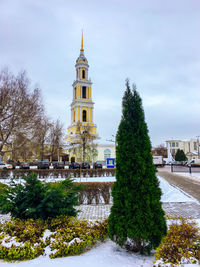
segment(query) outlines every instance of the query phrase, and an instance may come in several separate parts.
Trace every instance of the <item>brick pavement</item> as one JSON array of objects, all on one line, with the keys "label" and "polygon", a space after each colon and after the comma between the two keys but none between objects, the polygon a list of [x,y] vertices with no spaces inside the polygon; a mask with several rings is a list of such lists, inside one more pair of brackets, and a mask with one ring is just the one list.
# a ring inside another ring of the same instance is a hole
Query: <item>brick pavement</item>
[{"label": "brick pavement", "polygon": [[[192,217],[192,218],[196,219],[200,219],[200,204],[195,202],[168,202],[162,204],[163,209],[167,215],[172,216],[182,216],[186,218]],[[85,219],[93,221],[98,219],[101,220],[106,218],[109,216],[110,212],[111,205],[82,205],[77,208],[81,211],[78,216],[79,219]]]},{"label": "brick pavement", "polygon": [[[164,210],[167,215],[172,216],[182,216],[186,218],[191,217],[195,219],[200,219],[200,204],[199,204],[195,202],[170,202],[166,203],[162,204]],[[102,220],[108,217],[110,213],[110,209],[112,205],[107,205],[101,204],[103,205],[81,205],[76,208],[80,211],[77,218],[81,219],[85,219],[90,221],[101,220]],[[9,215],[1,215],[0,213],[0,222],[11,219]]]}]

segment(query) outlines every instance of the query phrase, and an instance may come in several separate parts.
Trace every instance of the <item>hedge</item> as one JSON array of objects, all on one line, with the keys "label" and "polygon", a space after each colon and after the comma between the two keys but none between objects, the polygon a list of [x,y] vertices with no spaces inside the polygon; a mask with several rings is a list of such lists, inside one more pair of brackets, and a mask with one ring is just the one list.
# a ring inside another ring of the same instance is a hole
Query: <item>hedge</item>
[{"label": "hedge", "polygon": [[39,179],[40,178],[56,178],[75,177],[104,177],[115,176],[115,169],[80,169],[82,170],[76,169],[28,169],[16,169],[12,170],[0,170],[0,179],[4,179],[13,177],[16,178],[20,178],[25,175],[28,175],[33,172],[37,173]]},{"label": "hedge", "polygon": [[76,181],[75,185],[81,185],[82,189],[79,194],[79,204],[88,204],[86,205],[95,204],[101,204],[99,203],[106,204],[110,204],[112,200],[111,197],[112,185],[113,187],[114,182],[91,182],[77,183]]}]

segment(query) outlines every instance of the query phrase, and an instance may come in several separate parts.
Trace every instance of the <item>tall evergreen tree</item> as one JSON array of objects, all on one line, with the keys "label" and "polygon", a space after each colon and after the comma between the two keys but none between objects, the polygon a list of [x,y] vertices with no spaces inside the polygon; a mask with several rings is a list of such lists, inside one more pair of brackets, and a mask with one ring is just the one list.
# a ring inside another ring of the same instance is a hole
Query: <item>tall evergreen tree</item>
[{"label": "tall evergreen tree", "polygon": [[147,126],[145,122],[144,113],[142,106],[142,101],[134,84],[132,93],[129,84],[127,79],[126,88],[122,103],[122,117],[119,126],[116,138],[116,181],[112,189],[113,203],[109,220],[109,237],[121,246],[133,251],[142,253],[146,252],[150,253],[151,249],[158,246],[162,238],[166,233],[166,223],[160,200],[161,196],[161,190],[159,187],[159,182],[156,176],[156,171],[152,162],[151,147]]},{"label": "tall evergreen tree", "polygon": [[187,158],[183,150],[178,149],[175,155],[175,160],[178,161],[186,161],[187,159]]}]

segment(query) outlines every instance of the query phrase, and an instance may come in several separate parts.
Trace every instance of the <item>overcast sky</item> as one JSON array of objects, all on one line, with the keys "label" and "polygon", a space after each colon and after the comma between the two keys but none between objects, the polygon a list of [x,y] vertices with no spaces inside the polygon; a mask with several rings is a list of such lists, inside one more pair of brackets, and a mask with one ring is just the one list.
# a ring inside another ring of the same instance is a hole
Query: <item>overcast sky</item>
[{"label": "overcast sky", "polygon": [[125,78],[129,78],[131,83],[135,82],[142,99],[151,140],[153,146],[163,143],[169,139],[190,139],[200,135],[200,0],[194,0],[140,0],[76,0],[72,1],[62,0],[0,0],[0,67],[8,66],[15,73],[25,69],[33,84],[39,84],[48,115],[55,120],[59,118],[63,123],[66,130],[70,123],[71,116],[70,106],[72,99],[72,84],[75,79],[75,62],[80,52],[81,32],[83,28],[85,54],[90,65],[89,74],[93,83],[94,121],[97,125],[98,134],[101,138],[99,142],[105,143],[115,135],[121,116],[121,102],[125,87]]}]

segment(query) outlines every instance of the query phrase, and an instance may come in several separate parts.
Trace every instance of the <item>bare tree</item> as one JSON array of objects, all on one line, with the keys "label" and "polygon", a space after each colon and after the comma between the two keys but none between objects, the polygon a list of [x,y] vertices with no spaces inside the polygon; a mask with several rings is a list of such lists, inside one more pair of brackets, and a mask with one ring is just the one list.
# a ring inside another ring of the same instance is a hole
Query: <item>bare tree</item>
[{"label": "bare tree", "polygon": [[161,144],[157,146],[152,149],[152,154],[155,156],[163,156],[165,159],[167,156],[167,149],[164,144]]},{"label": "bare tree", "polygon": [[60,152],[61,152],[63,147],[64,141],[63,137],[64,137],[63,125],[57,118],[56,122],[52,123],[51,127],[50,127],[49,144],[51,148],[51,153],[52,157],[57,157],[58,162],[60,157]]},{"label": "bare tree", "polygon": [[[27,77],[25,72],[22,72],[15,76],[10,72],[6,69],[2,69],[0,73],[0,153],[5,152],[4,149],[6,146],[6,152],[13,152],[13,149],[18,149],[22,147],[27,140],[31,140],[35,135],[36,124],[40,119],[43,112],[43,106],[41,103],[41,98],[40,91],[37,87],[31,93],[30,88],[30,82]],[[18,140],[13,147],[13,144],[17,138]],[[18,136],[22,136],[25,138],[18,138]]]},{"label": "bare tree", "polygon": [[39,152],[39,157],[42,161],[44,158],[45,146],[48,147],[50,136],[51,128],[53,125],[48,118],[44,115],[43,115],[37,125],[37,129],[36,129],[34,141],[35,145],[35,150]]},{"label": "bare tree", "polygon": [[91,131],[91,126],[87,125],[82,125],[79,121],[77,124],[77,128],[76,135],[75,135],[70,143],[70,146],[76,145],[75,148],[75,154],[79,155],[80,157],[81,159],[82,157],[83,162],[87,159],[89,159],[90,160],[92,152],[93,151],[94,156],[91,157],[95,157],[96,151],[92,149],[94,145],[93,142],[95,140],[99,138],[98,136],[92,134]]}]

